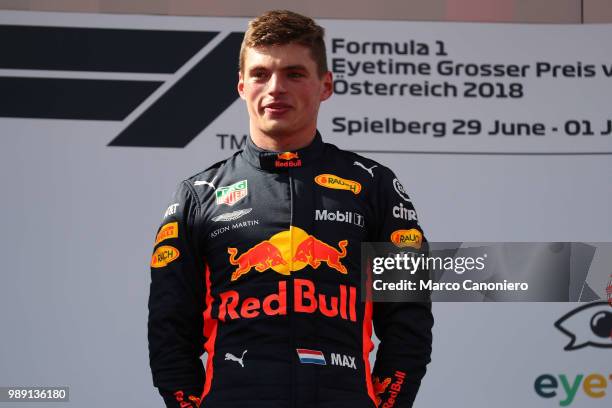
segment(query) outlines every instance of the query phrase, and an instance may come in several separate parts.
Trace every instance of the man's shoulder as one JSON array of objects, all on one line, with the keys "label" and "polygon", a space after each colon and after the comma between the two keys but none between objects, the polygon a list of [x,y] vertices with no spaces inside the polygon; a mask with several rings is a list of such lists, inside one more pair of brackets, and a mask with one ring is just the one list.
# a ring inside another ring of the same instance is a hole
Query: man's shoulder
[{"label": "man's shoulder", "polygon": [[352,151],[341,149],[335,145],[330,143],[326,143],[330,155],[334,156],[334,161],[340,165],[345,166],[360,172],[363,171],[366,176],[368,175],[375,182],[395,177],[393,172],[390,168],[375,160]]},{"label": "man's shoulder", "polygon": [[234,154],[211,165],[203,170],[201,170],[188,177],[183,180],[183,183],[186,183],[190,185],[195,186],[209,183],[213,184],[213,179],[215,179],[220,171],[228,165],[241,151],[239,151]]},{"label": "man's shoulder", "polygon": [[215,163],[206,168],[195,173],[188,177],[183,179],[179,182],[178,191],[179,194],[184,194],[195,197],[196,201],[202,204],[206,199],[210,192],[214,192],[217,186],[217,180],[220,174],[228,165],[240,152],[240,151],[231,156]]}]

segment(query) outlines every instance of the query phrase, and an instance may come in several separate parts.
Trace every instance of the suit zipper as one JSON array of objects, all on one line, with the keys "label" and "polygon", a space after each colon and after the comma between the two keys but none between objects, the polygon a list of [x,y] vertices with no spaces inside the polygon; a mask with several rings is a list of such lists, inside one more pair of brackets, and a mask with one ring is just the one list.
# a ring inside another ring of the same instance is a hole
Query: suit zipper
[{"label": "suit zipper", "polygon": [[[291,335],[291,348],[290,352],[292,356],[292,395],[291,406],[295,408],[297,404],[297,366],[295,350],[296,350],[296,325],[294,317],[293,302],[290,302],[289,307],[289,316]],[[290,223],[289,227],[290,233],[290,248],[293,248],[293,234],[290,232],[293,225],[294,209],[294,198],[293,183],[292,170],[288,169],[290,205]],[[291,275],[289,275],[290,283],[288,286],[291,293],[291,300],[294,297],[292,279]],[[292,259],[289,261],[290,265],[290,270],[291,268]]]}]

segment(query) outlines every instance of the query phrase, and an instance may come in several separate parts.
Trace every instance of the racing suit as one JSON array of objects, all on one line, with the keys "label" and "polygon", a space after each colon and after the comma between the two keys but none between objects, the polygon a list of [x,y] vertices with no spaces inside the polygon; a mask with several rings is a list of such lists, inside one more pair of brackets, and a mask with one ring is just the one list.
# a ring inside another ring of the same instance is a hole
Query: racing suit
[{"label": "racing suit", "polygon": [[[361,241],[396,241],[399,237],[426,242],[409,198],[391,170],[369,159],[324,143],[318,131],[311,145],[294,152],[277,153],[261,150],[249,139],[244,150],[181,182],[158,230],[152,258],[148,329],[150,360],[154,383],[169,407],[201,406],[208,408],[245,407],[352,407],[411,407],[431,356],[431,303],[398,303],[362,302],[360,285]],[[370,365],[372,324],[380,343],[372,372]],[[199,358],[207,351],[206,371]]]}]

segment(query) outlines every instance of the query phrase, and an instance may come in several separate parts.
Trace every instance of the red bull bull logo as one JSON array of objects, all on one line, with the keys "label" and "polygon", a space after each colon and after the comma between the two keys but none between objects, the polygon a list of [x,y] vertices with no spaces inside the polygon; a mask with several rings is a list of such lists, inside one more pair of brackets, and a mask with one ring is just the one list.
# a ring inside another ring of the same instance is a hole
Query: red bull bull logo
[{"label": "red bull bull logo", "polygon": [[289,275],[293,272],[301,270],[308,265],[316,270],[323,262],[329,267],[343,274],[347,274],[347,269],[340,260],[347,255],[348,240],[341,240],[338,244],[338,249],[320,240],[297,227],[292,227],[287,231],[283,231],[256,245],[239,256],[237,248],[228,248],[230,264],[238,267],[231,274],[231,282],[246,274],[253,268],[260,273],[270,269],[282,275]]},{"label": "red bull bull logo", "polygon": [[292,152],[286,152],[277,154],[277,159],[275,162],[275,168],[290,167],[301,167],[302,163],[301,159],[299,159],[298,153]]},{"label": "red bull bull logo", "polygon": [[201,402],[199,398],[195,396],[191,395],[189,395],[187,399],[188,401],[185,400],[185,396],[184,391],[180,390],[173,393],[175,397],[181,408],[184,408],[199,407]]},{"label": "red bull bull logo", "polygon": [[341,240],[338,244],[341,251],[339,251],[333,247],[317,239],[313,236],[309,236],[307,239],[300,243],[294,256],[293,261],[308,263],[312,268],[317,269],[322,262],[326,262],[328,266],[344,274],[347,274],[347,268],[339,261],[347,255],[346,247],[348,244],[348,240]]},{"label": "red bull bull logo", "polygon": [[251,270],[254,267],[258,272],[262,272],[274,266],[287,265],[287,263],[283,258],[278,248],[269,241],[263,241],[253,247],[236,259],[235,257],[238,251],[236,248],[228,248],[228,252],[230,256],[229,260],[230,264],[239,266],[232,274],[231,280],[234,281]]},{"label": "red bull bull logo", "polygon": [[[406,374],[402,371],[396,370],[393,376],[393,382],[390,386],[388,397],[384,402],[380,402],[376,405],[383,408],[392,408],[396,404],[397,398],[401,392],[402,386],[404,382]],[[382,403],[382,405],[379,404]]]},{"label": "red bull bull logo", "polygon": [[285,153],[280,153],[277,155],[278,159],[283,160],[287,160],[298,159],[299,157],[298,153],[292,152],[283,152]]}]

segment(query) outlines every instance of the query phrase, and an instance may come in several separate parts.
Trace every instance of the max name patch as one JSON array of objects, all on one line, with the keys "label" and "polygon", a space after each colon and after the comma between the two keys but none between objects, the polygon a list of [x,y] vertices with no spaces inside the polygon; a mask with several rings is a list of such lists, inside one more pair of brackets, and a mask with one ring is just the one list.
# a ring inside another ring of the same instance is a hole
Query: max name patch
[{"label": "max name patch", "polygon": [[157,248],[152,256],[151,263],[151,268],[159,268],[167,266],[170,263],[178,258],[180,254],[178,250],[171,246],[164,245]]},{"label": "max name patch", "polygon": [[316,176],[314,180],[320,186],[332,189],[347,190],[352,192],[356,195],[360,193],[362,187],[360,183],[355,181],[346,179],[330,174],[321,174]]},{"label": "max name patch", "polygon": [[[301,364],[307,364],[328,365],[324,355],[321,351],[317,350],[305,349],[296,349]],[[331,365],[343,367],[351,368],[355,370],[357,369],[355,361],[355,357],[350,356],[337,353],[331,353]]]},{"label": "max name patch", "polygon": [[397,230],[392,233],[390,237],[390,241],[398,247],[411,247],[416,249],[420,249],[421,247],[423,237],[420,231],[416,229],[410,229],[408,230]]},{"label": "max name patch", "polygon": [[178,222],[172,222],[166,224],[162,226],[156,237],[155,241],[155,245],[167,239],[172,238],[178,238]]}]

